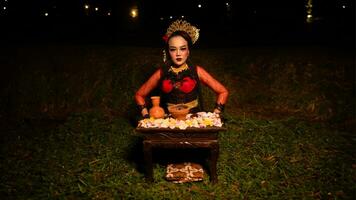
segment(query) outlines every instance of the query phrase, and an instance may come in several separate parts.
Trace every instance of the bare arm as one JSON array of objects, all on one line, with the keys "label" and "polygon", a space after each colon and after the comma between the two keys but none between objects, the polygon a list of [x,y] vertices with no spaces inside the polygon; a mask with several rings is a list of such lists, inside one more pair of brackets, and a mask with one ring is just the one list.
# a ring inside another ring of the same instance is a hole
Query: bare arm
[{"label": "bare arm", "polygon": [[[229,93],[225,86],[223,85],[217,80],[213,77],[206,71],[201,67],[199,65],[197,68],[197,72],[200,80],[202,83],[206,85],[213,90],[216,94],[216,103],[218,104],[225,105],[225,104],[227,101]],[[221,111],[215,108],[213,112],[220,113]]]},{"label": "bare arm", "polygon": [[[135,96],[135,100],[137,105],[140,106],[144,106],[145,104],[145,97],[157,86],[159,81],[161,77],[161,70],[159,69],[142,85],[136,93]],[[148,112],[147,108],[143,108],[141,112],[142,115],[144,116],[149,113]]]}]

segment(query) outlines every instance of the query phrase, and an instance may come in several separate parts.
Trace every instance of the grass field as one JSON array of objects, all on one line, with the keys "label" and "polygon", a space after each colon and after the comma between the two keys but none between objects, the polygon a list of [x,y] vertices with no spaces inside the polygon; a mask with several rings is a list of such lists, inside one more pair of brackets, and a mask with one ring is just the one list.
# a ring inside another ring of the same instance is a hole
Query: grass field
[{"label": "grass field", "polygon": [[[219,184],[211,185],[207,177],[202,183],[175,184],[163,180],[165,167],[157,161],[154,168],[155,184],[145,183],[142,165],[141,138],[133,133],[138,118],[133,99],[134,92],[161,63],[161,48],[127,47],[111,45],[46,45],[2,47],[0,58],[2,64],[0,101],[1,137],[1,169],[0,195],[5,199],[356,199],[356,185],[355,86],[354,53],[350,50],[311,46],[305,47],[255,47],[196,49],[192,51],[193,62],[203,66],[229,88],[231,94],[224,116],[228,130],[220,134],[220,155],[218,165]],[[207,110],[212,110],[214,103],[214,94],[207,89],[203,89],[204,105]]]}]

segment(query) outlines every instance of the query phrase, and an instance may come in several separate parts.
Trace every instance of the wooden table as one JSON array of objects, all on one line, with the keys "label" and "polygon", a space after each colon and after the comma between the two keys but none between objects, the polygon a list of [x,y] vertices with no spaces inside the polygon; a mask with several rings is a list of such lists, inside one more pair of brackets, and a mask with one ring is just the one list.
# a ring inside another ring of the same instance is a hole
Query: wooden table
[{"label": "wooden table", "polygon": [[219,152],[218,133],[227,129],[223,127],[207,127],[205,128],[188,128],[184,130],[177,129],[163,128],[136,128],[136,132],[143,136],[143,149],[145,165],[146,175],[146,180],[153,182],[153,174],[152,151],[153,148],[204,148],[209,149],[210,155],[209,153],[208,164],[210,175],[210,179],[212,183],[217,183],[218,179],[216,169]]}]

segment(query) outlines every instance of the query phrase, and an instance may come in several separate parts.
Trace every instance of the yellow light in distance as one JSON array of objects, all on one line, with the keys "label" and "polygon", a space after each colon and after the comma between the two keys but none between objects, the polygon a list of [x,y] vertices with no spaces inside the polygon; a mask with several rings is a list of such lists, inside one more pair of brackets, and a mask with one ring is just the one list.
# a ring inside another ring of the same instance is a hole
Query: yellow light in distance
[{"label": "yellow light in distance", "polygon": [[87,4],[85,4],[84,7],[85,9],[89,9],[89,5]]},{"label": "yellow light in distance", "polygon": [[138,15],[138,9],[136,8],[132,8],[130,12],[130,16],[133,18],[136,18]]},{"label": "yellow light in distance", "polygon": [[313,5],[313,0],[308,0],[306,6],[305,4],[306,8],[306,14],[307,14],[306,18],[306,22],[308,23],[312,23],[313,21],[313,14],[312,16],[313,10],[312,11]]}]

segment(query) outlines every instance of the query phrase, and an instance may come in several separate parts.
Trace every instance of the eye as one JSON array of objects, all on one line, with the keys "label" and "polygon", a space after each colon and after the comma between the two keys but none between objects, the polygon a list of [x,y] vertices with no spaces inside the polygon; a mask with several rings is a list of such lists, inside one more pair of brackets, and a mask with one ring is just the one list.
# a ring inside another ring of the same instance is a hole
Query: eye
[{"label": "eye", "polygon": [[169,51],[172,52],[176,50],[175,48],[170,48]]},{"label": "eye", "polygon": [[188,48],[185,47],[180,48],[181,51],[184,51]]}]

